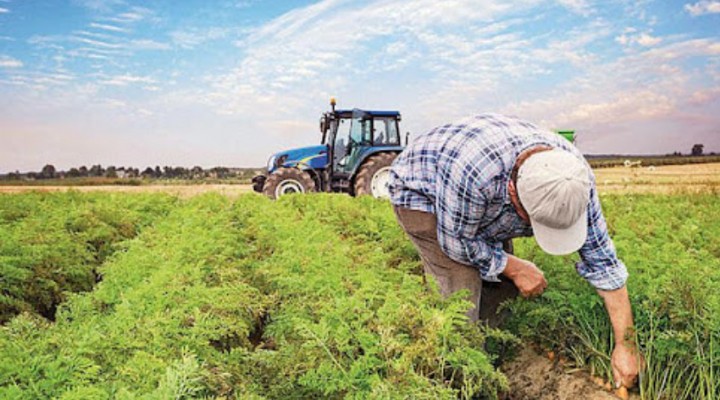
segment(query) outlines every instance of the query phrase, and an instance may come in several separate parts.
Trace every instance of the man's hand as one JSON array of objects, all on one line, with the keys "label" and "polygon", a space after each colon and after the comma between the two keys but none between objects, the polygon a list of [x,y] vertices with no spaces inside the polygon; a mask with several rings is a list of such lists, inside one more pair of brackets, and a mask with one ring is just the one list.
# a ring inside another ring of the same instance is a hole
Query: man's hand
[{"label": "man's hand", "polygon": [[540,295],[544,291],[547,286],[547,282],[542,271],[537,268],[533,263],[508,254],[508,260],[503,274],[514,282],[523,297],[532,297]]},{"label": "man's hand", "polygon": [[641,356],[635,345],[627,342],[625,343],[617,343],[612,354],[611,365],[616,387],[623,386],[629,388],[635,386],[641,362]]},{"label": "man's hand", "polygon": [[615,346],[611,360],[611,364],[616,387],[623,386],[629,388],[634,387],[642,362],[642,357],[637,346],[634,335],[632,314],[627,289],[625,286],[619,289],[611,291],[598,290],[598,292],[604,300],[606,308],[612,324],[615,340]]}]

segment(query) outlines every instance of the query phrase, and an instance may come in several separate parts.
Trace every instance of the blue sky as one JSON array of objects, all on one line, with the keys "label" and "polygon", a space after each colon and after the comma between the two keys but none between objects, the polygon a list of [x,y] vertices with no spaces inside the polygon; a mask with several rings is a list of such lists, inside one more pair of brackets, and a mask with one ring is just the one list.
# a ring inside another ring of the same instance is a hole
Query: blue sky
[{"label": "blue sky", "polygon": [[343,108],[397,109],[403,113],[403,131],[418,133],[472,113],[490,111],[517,115],[545,126],[578,130],[578,146],[586,153],[643,153],[688,152],[694,143],[704,143],[707,151],[720,151],[720,1],[596,0],[444,0],[309,1],[253,0],[183,1],[79,0],[0,0],[0,172],[39,169],[48,162],[59,168],[99,163],[107,165],[261,166],[273,151],[319,142],[318,118],[333,95]]}]

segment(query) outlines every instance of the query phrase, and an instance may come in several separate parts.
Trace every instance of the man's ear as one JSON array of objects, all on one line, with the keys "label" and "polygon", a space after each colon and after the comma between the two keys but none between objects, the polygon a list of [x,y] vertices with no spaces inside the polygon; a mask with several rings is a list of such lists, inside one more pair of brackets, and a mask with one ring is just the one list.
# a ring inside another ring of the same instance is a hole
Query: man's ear
[{"label": "man's ear", "polygon": [[508,183],[508,189],[510,196],[512,196],[516,197],[517,195],[517,191],[514,183],[513,180],[509,180]]}]

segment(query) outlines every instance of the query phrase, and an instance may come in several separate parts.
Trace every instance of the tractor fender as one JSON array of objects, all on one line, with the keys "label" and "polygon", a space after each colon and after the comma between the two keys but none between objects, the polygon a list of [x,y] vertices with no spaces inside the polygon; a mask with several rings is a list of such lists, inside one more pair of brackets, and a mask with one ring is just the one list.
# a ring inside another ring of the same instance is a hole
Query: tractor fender
[{"label": "tractor fender", "polygon": [[376,154],[385,152],[392,153],[399,153],[404,150],[404,146],[389,146],[387,147],[383,147],[371,148],[365,151],[362,156],[361,161],[356,164],[351,172],[351,177],[355,177],[359,169],[365,162],[368,158]]}]

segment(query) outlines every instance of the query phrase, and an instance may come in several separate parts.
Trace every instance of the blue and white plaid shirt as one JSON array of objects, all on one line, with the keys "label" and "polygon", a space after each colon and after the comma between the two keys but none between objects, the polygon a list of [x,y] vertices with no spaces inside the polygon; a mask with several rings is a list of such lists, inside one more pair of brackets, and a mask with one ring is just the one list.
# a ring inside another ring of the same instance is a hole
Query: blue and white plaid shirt
[{"label": "blue and white plaid shirt", "polygon": [[[478,267],[484,280],[497,282],[507,263],[507,256],[502,247],[502,241],[521,236],[533,236],[532,227],[519,216],[512,205],[508,191],[508,181],[517,158],[524,150],[540,145],[544,145],[569,151],[585,162],[584,157],[573,145],[559,135],[517,118],[493,114],[482,114],[436,128],[423,135],[416,137],[394,162],[391,171],[389,188],[392,203],[397,206],[436,214],[439,246],[452,260]],[[591,198],[588,208],[588,239],[579,251],[582,260],[575,265],[578,273],[598,289],[613,290],[623,287],[628,277],[626,267],[618,258],[604,219],[595,185],[595,179],[591,171]]]}]

